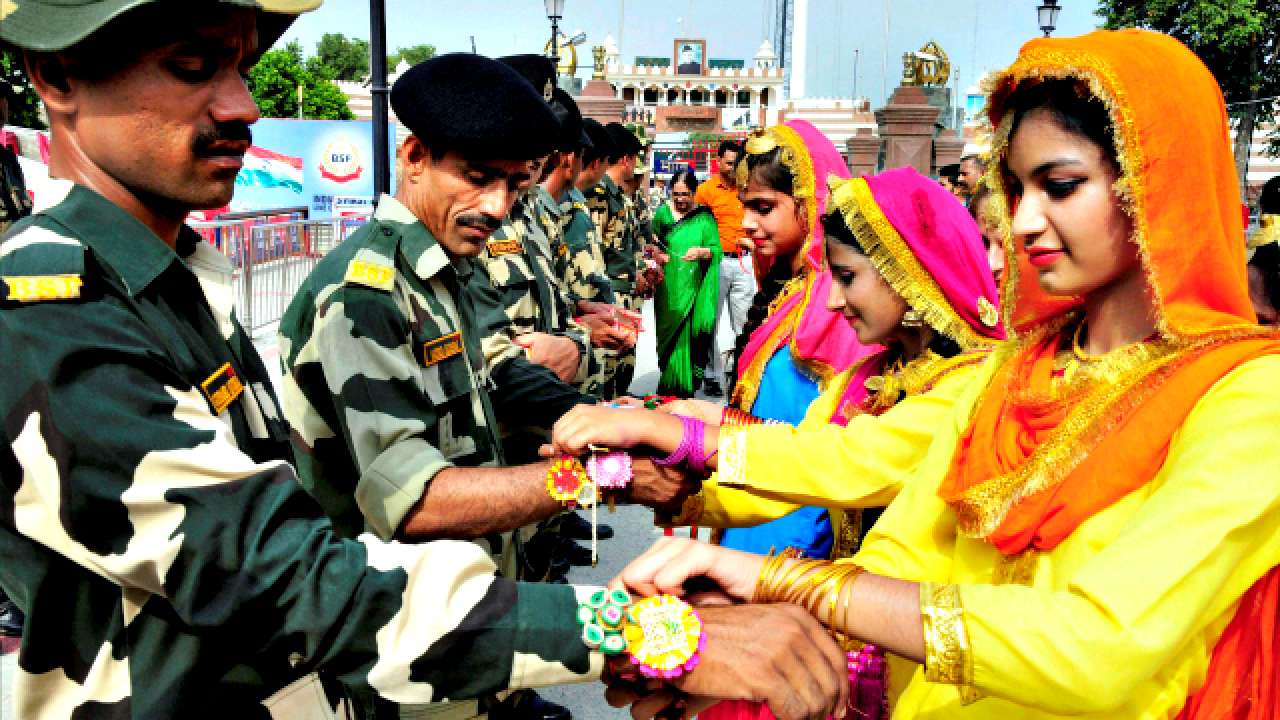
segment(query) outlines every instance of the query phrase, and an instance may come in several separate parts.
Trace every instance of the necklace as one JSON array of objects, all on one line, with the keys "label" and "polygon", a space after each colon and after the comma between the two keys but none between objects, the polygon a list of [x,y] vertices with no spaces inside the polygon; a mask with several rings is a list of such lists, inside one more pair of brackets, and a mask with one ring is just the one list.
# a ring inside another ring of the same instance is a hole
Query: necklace
[{"label": "necklace", "polygon": [[1072,343],[1072,351],[1077,360],[1082,363],[1088,363],[1095,362],[1102,358],[1105,354],[1090,354],[1084,350],[1081,344],[1081,335],[1086,323],[1082,321],[1076,328],[1073,334]]}]

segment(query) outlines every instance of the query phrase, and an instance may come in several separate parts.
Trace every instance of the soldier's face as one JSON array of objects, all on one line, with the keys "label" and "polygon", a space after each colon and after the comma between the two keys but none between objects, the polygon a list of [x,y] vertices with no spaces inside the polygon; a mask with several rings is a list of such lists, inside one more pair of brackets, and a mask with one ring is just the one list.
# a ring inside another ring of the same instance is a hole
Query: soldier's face
[{"label": "soldier's face", "polygon": [[68,152],[63,161],[74,169],[59,168],[123,205],[136,204],[160,215],[182,217],[192,209],[222,207],[230,201],[236,177],[251,141],[249,127],[260,115],[245,82],[257,44],[255,15],[250,10],[223,6],[197,11],[187,21],[190,31],[174,30],[174,40],[146,52],[106,77],[93,77],[91,56],[57,55],[52,58],[73,70],[65,78],[65,88],[40,87]]},{"label": "soldier's face", "polygon": [[415,137],[409,136],[401,153],[405,183],[397,193],[401,200],[428,229],[450,255],[455,257],[479,255],[491,235],[498,229],[524,187],[528,187],[532,180],[529,160],[471,160],[456,152],[449,152],[438,158],[432,157]]}]

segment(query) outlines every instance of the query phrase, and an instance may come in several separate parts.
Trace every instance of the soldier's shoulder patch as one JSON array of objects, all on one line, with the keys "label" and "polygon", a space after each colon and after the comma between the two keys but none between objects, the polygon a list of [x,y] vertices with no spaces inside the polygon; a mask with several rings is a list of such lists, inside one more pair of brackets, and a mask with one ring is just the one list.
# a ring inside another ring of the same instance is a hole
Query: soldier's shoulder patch
[{"label": "soldier's shoulder patch", "polygon": [[555,253],[556,251],[557,256],[562,257],[566,256],[568,253],[568,248],[566,244],[562,242],[556,244]]},{"label": "soldier's shoulder patch", "polygon": [[423,343],[422,354],[422,361],[425,367],[430,367],[451,358],[462,354],[464,350],[460,331],[454,331],[438,338]]},{"label": "soldier's shoulder patch", "polygon": [[361,285],[375,289],[389,292],[394,288],[395,270],[392,265],[356,258],[349,263],[344,278],[344,283]]},{"label": "soldier's shoulder patch", "polygon": [[79,299],[83,285],[83,276],[76,274],[60,274],[58,275],[10,275],[0,276],[6,287],[5,298],[10,301],[26,303],[59,300]]},{"label": "soldier's shoulder patch", "polygon": [[487,243],[487,251],[491,257],[498,257],[522,252],[522,245],[520,240],[516,239],[503,239],[501,240],[492,240]]}]

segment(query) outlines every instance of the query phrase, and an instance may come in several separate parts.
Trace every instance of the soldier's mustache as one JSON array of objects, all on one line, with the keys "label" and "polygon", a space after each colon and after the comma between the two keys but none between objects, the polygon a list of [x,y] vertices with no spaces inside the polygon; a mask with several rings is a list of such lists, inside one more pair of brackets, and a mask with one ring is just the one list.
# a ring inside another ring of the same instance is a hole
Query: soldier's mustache
[{"label": "soldier's mustache", "polygon": [[459,215],[456,222],[459,226],[475,228],[490,231],[495,231],[501,227],[501,220],[497,218],[480,213],[470,213]]},{"label": "soldier's mustache", "polygon": [[194,141],[194,151],[196,155],[204,157],[220,155],[243,155],[252,143],[252,134],[248,124],[237,121],[215,124],[213,127],[199,132]]}]

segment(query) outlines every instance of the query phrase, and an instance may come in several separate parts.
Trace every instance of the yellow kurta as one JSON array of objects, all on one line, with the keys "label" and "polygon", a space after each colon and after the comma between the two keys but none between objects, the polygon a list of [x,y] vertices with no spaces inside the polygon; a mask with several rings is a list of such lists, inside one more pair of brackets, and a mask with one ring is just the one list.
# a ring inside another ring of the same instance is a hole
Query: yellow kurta
[{"label": "yellow kurta", "polygon": [[1248,362],[1222,379],[1201,399],[1172,440],[1164,467],[1152,481],[1091,518],[1053,550],[1027,557],[1025,564],[1005,560],[984,540],[957,536],[955,515],[937,495],[958,439],[989,376],[989,367],[958,397],[952,417],[933,426],[935,438],[916,474],[884,513],[854,561],[874,572],[910,580],[954,584],[964,620],[943,630],[966,633],[969,649],[952,668],[929,667],[929,671],[960,674],[969,684],[964,695],[983,698],[966,705],[958,686],[928,683],[921,668],[895,707],[895,716],[907,718],[1044,718],[1071,715],[1095,718],[1173,718],[1203,680],[1212,648],[1248,587],[1280,561],[1280,404],[1274,395],[1280,384],[1280,357],[1270,356]]},{"label": "yellow kurta", "polygon": [[972,363],[952,368],[926,392],[908,396],[881,415],[856,415],[844,428],[830,423],[853,371],[847,371],[812,403],[803,422],[796,428],[783,425],[759,425],[721,429],[719,472],[703,484],[700,515],[681,519],[680,524],[697,524],[709,527],[749,527],[779,518],[802,506],[819,506],[836,509],[855,509],[885,506],[891,501],[925,455],[937,427],[952,415],[956,400],[979,372],[980,364]]}]

